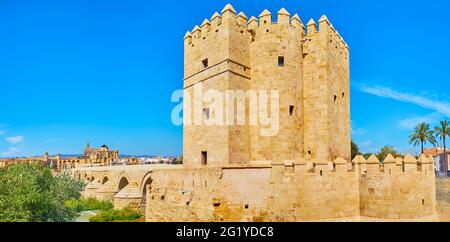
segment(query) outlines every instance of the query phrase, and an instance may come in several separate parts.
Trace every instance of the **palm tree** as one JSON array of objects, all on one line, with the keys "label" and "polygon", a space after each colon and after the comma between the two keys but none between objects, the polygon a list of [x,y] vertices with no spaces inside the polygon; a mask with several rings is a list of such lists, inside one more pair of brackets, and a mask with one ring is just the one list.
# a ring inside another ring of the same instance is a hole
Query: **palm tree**
[{"label": "palm tree", "polygon": [[446,120],[440,122],[440,126],[435,127],[435,133],[437,138],[442,140],[443,141],[444,153],[443,165],[444,173],[445,173],[444,176],[448,176],[448,160],[446,146],[446,140],[447,136],[450,137],[450,125],[448,121]]},{"label": "palm tree", "polygon": [[434,132],[430,129],[430,125],[426,123],[422,123],[417,125],[413,133],[410,137],[409,139],[410,139],[409,143],[415,145],[413,146],[417,146],[421,145],[421,152],[423,155],[424,151],[424,145],[428,142],[433,145],[437,144],[436,143],[436,140],[434,136]]}]

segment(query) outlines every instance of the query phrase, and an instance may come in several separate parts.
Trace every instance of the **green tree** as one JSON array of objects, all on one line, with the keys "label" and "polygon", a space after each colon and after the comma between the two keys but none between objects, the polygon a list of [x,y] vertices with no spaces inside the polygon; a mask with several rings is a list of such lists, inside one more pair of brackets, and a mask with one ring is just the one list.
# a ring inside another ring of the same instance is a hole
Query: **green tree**
[{"label": "green tree", "polygon": [[434,136],[434,132],[430,129],[430,125],[426,123],[421,123],[416,126],[414,131],[412,135],[409,138],[409,142],[410,144],[414,144],[414,146],[418,146],[421,145],[421,152],[423,155],[424,151],[424,145],[428,142],[433,145],[437,144],[436,143],[436,140]]},{"label": "green tree", "polygon": [[53,176],[50,169],[34,164],[20,164],[0,169],[0,221],[9,222],[57,222],[72,221],[77,214],[71,209],[64,205],[67,200],[80,198],[80,193],[84,185],[81,181],[77,181],[71,178],[66,174]]},{"label": "green tree", "polygon": [[366,153],[362,154],[363,157],[367,160],[372,154],[373,153]]},{"label": "green tree", "polygon": [[352,161],[357,155],[361,155],[361,153],[357,144],[356,143],[352,141],[351,144],[351,153]]},{"label": "green tree", "polygon": [[449,137],[450,137],[450,125],[448,121],[446,120],[440,122],[440,126],[435,127],[435,131],[436,137],[437,139],[441,139],[443,143],[444,153],[443,165],[444,173],[446,173],[442,175],[447,176],[448,176],[448,172],[444,172],[447,171],[448,171],[448,159],[446,147],[446,138]]},{"label": "green tree", "polygon": [[379,160],[383,162],[390,153],[394,158],[402,157],[395,149],[394,147],[390,146],[386,146],[382,148],[381,148],[380,152],[376,155]]}]

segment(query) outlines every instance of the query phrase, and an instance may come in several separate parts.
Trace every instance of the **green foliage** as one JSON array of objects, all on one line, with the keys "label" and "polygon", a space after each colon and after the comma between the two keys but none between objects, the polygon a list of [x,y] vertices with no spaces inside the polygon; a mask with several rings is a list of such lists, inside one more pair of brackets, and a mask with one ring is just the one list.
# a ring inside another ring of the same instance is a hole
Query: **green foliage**
[{"label": "green foliage", "polygon": [[[449,137],[450,137],[450,125],[448,121],[446,120],[440,122],[440,126],[435,127],[435,132],[436,138],[442,140],[443,142],[444,154],[444,158],[442,162],[442,167],[444,171],[447,170],[448,170],[448,163],[447,158],[448,160],[447,151],[446,138]],[[443,176],[448,176],[448,174],[444,172]]]},{"label": "green foliage", "polygon": [[70,208],[77,213],[79,213],[85,211],[97,211],[97,210],[101,211],[105,211],[110,210],[113,208],[113,204],[111,202],[105,201],[100,201],[96,199],[92,198],[87,198],[89,199],[84,199],[76,200],[74,199],[66,201],[65,205]]},{"label": "green foliage", "polygon": [[[383,162],[390,153],[394,158],[402,157],[403,159],[403,155],[396,151],[394,147],[390,146],[384,146],[384,147],[380,149],[380,151],[375,154],[380,161],[381,162]],[[365,153],[361,155],[367,160],[372,154],[373,153]]]},{"label": "green foliage", "polygon": [[352,161],[357,155],[361,155],[361,153],[357,144],[352,141],[351,144],[351,153]]},{"label": "green foliage", "polygon": [[435,127],[435,133],[437,138],[443,140],[444,142],[446,138],[449,137],[450,137],[450,126],[449,121],[445,120],[440,122],[440,126]]},{"label": "green foliage", "polygon": [[372,154],[373,153],[366,153],[362,154],[363,157],[367,160]]},{"label": "green foliage", "polygon": [[57,222],[72,221],[77,214],[71,209],[64,205],[65,201],[72,199],[78,199],[83,188],[84,184],[71,178],[66,174],[62,174],[57,176],[53,176],[50,169],[34,164],[20,164],[0,169],[0,221],[7,222]]},{"label": "green foliage", "polygon": [[428,142],[433,145],[437,144],[436,143],[436,139],[435,139],[433,130],[430,129],[430,125],[426,123],[421,123],[416,126],[414,131],[412,135],[411,135],[409,139],[409,143],[415,145],[413,146],[417,146],[421,145],[421,152],[423,155],[424,151],[424,145]]},{"label": "green foliage", "polygon": [[125,209],[121,210],[114,210],[102,211],[95,216],[89,219],[90,222],[124,222],[135,221],[143,217],[143,215],[136,211],[129,209]]},{"label": "green foliage", "polygon": [[390,154],[395,158],[402,157],[402,155],[397,152],[394,147],[390,146],[386,146],[382,148],[379,153],[376,154],[377,158],[382,162],[384,161],[386,157]]}]

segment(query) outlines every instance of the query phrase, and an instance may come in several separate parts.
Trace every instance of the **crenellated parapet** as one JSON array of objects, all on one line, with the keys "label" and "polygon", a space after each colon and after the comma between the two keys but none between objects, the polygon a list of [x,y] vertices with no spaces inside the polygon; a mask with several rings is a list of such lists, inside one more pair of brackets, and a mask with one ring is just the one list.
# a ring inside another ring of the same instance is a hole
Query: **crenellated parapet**
[{"label": "crenellated parapet", "polygon": [[427,175],[434,176],[434,163],[433,159],[423,155],[417,159],[409,155],[408,155],[403,158],[399,157],[395,158],[390,154],[381,162],[375,155],[371,155],[367,160],[362,156],[356,156],[352,162],[353,166],[357,167],[358,174],[363,174],[367,176],[382,174],[397,175],[407,174],[409,175],[422,174]]},{"label": "crenellated parapet", "polygon": [[373,154],[367,159],[360,155],[356,156],[352,161],[348,161],[342,158],[338,158],[330,162],[306,160],[302,159],[293,163],[289,162],[285,163],[281,162],[276,163],[272,163],[272,167],[280,170],[281,166],[286,172],[291,167],[293,167],[297,176],[312,175],[323,176],[337,174],[354,174],[359,175],[363,179],[380,175],[387,175],[397,177],[404,175],[412,176],[422,176],[435,177],[435,172],[434,161],[432,157],[431,158],[424,155],[421,156],[417,159],[409,155],[402,158],[401,157],[395,158],[390,153],[382,162]]},{"label": "crenellated parapet", "polygon": [[238,26],[242,26],[246,31],[253,32],[259,28],[266,28],[275,25],[283,25],[290,26],[298,30],[302,37],[310,38],[318,34],[324,34],[341,48],[349,48],[347,44],[339,33],[334,28],[326,16],[324,15],[318,20],[318,24],[311,18],[307,24],[306,28],[298,13],[295,13],[291,18],[291,14],[284,8],[280,9],[274,17],[270,11],[266,9],[257,17],[251,16],[249,19],[242,10],[238,15],[234,8],[229,4],[221,11],[221,15],[216,11],[210,19],[205,19],[201,25],[196,25],[192,30],[187,32],[184,38],[188,46],[192,46],[197,40],[204,40],[208,37],[214,37],[209,34],[213,29],[215,33],[220,28],[223,22],[232,23]]}]

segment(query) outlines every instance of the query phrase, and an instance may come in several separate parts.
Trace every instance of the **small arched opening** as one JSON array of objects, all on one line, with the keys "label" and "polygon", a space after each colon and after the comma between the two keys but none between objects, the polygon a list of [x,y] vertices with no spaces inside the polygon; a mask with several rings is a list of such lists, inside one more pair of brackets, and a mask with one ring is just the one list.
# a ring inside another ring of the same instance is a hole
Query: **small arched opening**
[{"label": "small arched opening", "polygon": [[103,185],[109,181],[109,178],[108,177],[104,177],[102,181],[101,185]]},{"label": "small arched opening", "polygon": [[120,191],[126,187],[129,183],[130,182],[126,179],[128,178],[122,177],[119,182],[118,191]]}]

